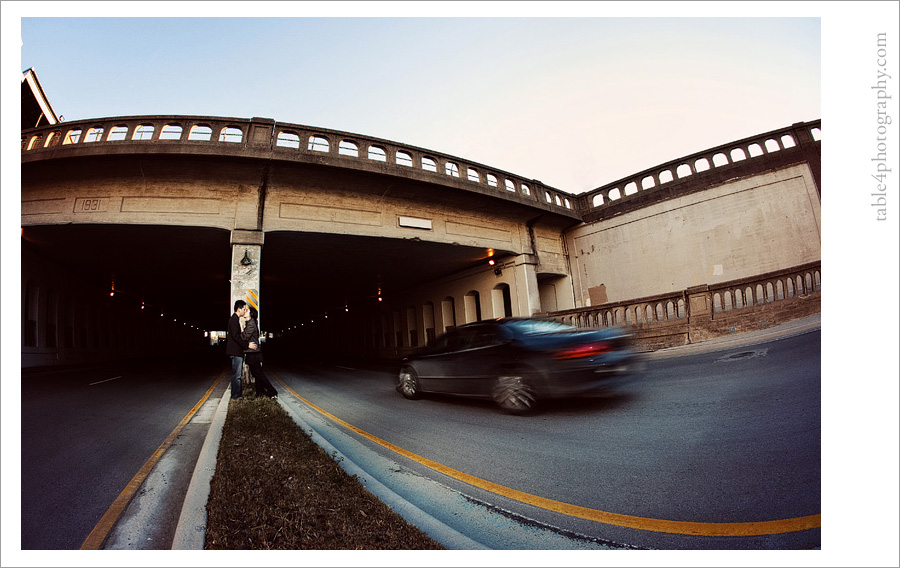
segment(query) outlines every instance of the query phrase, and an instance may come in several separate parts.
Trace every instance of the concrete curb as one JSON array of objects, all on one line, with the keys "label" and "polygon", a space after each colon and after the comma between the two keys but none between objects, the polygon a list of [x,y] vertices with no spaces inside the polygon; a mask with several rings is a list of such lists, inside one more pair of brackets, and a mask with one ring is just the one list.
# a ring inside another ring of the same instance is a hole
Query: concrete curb
[{"label": "concrete curb", "polygon": [[171,546],[171,550],[204,550],[207,516],[206,507],[209,497],[211,480],[215,472],[218,452],[230,400],[230,388],[226,388],[217,408],[199,455],[184,501]]},{"label": "concrete curb", "polygon": [[777,340],[821,329],[821,313],[810,316],[760,330],[748,331],[720,337],[697,343],[667,348],[642,354],[642,358],[655,359],[683,356],[741,347]]},{"label": "concrete curb", "polygon": [[297,425],[307,433],[316,444],[336,459],[340,467],[349,475],[356,475],[367,490],[377,497],[411,524],[419,528],[436,541],[453,550],[484,550],[489,548],[463,534],[426,512],[379,481],[368,471],[354,462],[350,457],[338,450],[292,408],[279,397],[278,401],[280,405],[292,418]]}]

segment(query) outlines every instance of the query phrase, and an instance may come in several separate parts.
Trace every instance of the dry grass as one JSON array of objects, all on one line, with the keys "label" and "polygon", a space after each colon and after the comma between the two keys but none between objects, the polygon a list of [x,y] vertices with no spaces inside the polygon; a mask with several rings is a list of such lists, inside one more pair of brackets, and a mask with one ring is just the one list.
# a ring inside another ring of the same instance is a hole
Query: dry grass
[{"label": "dry grass", "polygon": [[302,431],[274,400],[245,396],[241,401],[231,401],[221,441],[207,509],[206,549],[350,550],[355,549],[399,550],[404,549],[442,549],[440,545],[402,518],[365,489],[355,477],[349,475]]}]

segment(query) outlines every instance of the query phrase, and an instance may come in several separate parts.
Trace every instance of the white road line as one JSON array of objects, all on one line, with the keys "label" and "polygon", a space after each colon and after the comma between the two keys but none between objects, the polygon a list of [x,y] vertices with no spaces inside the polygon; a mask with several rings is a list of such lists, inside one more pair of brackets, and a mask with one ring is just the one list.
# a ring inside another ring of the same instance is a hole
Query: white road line
[{"label": "white road line", "polygon": [[91,386],[110,381],[122,378],[122,376],[118,376],[112,378],[96,382],[88,384]]}]

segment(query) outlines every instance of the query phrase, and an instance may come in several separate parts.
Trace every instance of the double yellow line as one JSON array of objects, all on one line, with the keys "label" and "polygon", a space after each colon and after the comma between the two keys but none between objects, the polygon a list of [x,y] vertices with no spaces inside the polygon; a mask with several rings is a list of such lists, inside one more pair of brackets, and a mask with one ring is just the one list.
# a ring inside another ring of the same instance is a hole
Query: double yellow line
[{"label": "double yellow line", "polygon": [[487,491],[530,505],[569,516],[605,524],[647,531],[685,535],[716,537],[739,537],[769,535],[800,531],[821,527],[821,514],[770,521],[722,523],[675,521],[625,515],[587,508],[549,499],[510,488],[464,473],[406,450],[360,429],[326,411],[300,396],[278,377],[279,382],[294,396],[324,416],[367,439],[398,454],[450,477]]}]

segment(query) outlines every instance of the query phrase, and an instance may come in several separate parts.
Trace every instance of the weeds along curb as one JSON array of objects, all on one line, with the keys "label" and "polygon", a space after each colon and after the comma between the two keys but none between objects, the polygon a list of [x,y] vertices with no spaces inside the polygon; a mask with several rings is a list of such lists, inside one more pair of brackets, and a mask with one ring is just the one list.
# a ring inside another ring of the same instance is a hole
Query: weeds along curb
[{"label": "weeds along curb", "polygon": [[221,440],[230,400],[230,388],[226,388],[216,410],[205,439],[186,494],[175,532],[171,548],[173,550],[204,550],[207,516],[206,508],[210,492],[211,482],[215,472],[219,445]]},{"label": "weeds along curb", "polygon": [[387,505],[409,523],[417,527],[435,541],[452,550],[486,550],[490,548],[454,529],[432,516],[404,498],[376,479],[341,452],[325,439],[293,409],[279,397],[277,400],[280,405],[299,427],[320,447],[337,461],[339,466],[349,475],[356,476],[368,491]]}]

